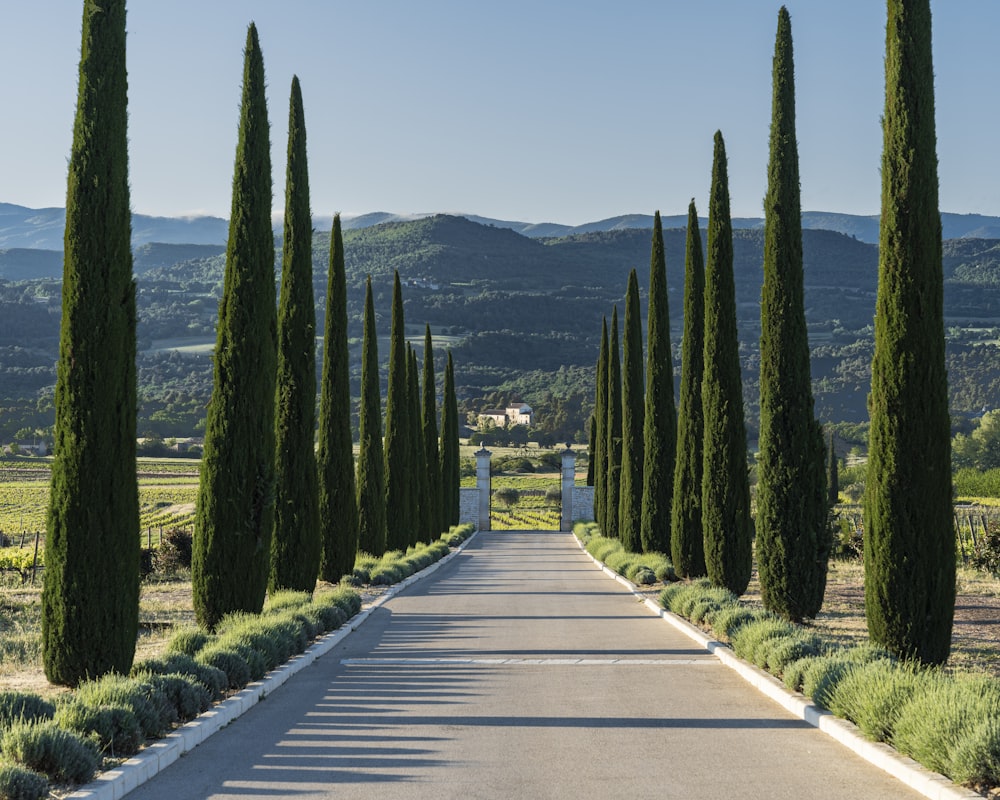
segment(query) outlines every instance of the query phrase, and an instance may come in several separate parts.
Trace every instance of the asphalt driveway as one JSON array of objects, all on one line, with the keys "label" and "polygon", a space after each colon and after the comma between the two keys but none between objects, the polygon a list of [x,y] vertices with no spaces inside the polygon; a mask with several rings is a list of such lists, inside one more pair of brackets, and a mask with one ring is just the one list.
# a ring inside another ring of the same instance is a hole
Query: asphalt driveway
[{"label": "asphalt driveway", "polygon": [[548,531],[479,533],[459,556],[378,608],[358,630],[254,708],[127,797],[131,800],[322,798],[440,800],[447,798],[746,798],[830,800],[915,797],[920,796],[766,698],[682,634],[653,615],[626,590],[597,569],[569,534]]}]

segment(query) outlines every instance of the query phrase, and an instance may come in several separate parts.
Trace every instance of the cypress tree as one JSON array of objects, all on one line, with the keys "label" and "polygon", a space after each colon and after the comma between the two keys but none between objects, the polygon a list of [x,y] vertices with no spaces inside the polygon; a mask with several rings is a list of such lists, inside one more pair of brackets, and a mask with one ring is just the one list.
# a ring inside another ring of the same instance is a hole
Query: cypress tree
[{"label": "cypress tree", "polygon": [[795,129],[794,66],[790,17],[784,5],[779,12],[773,64],[773,96],[767,193],[764,201],[765,225],[760,353],[760,452],[758,466],[756,555],[764,607],[792,621],[816,616],[822,603],[827,567],[827,517],[822,429],[815,420],[803,291],[803,257],[798,159]]},{"label": "cypress tree", "polygon": [[366,282],[366,292],[363,331],[360,418],[359,424],[360,444],[357,471],[357,499],[359,530],[359,551],[381,556],[386,550],[386,516],[384,466],[376,326],[370,276]]},{"label": "cypress tree", "polygon": [[444,520],[446,527],[458,524],[460,512],[459,501],[460,470],[458,434],[458,424],[457,403],[452,355],[449,350],[445,374],[442,408],[441,445],[440,451]]},{"label": "cypress tree", "polygon": [[410,424],[408,425],[411,441],[410,473],[416,523],[413,528],[410,544],[421,542],[431,542],[432,536],[431,509],[428,500],[430,487],[422,428],[421,419],[421,396],[419,378],[419,368],[415,351],[408,343],[408,399]]},{"label": "cypress tree", "polygon": [[900,656],[934,664],[944,662],[949,655],[955,598],[955,549],[951,498],[950,434],[944,348],[942,254],[934,110],[930,0],[888,0],[886,40],[886,100],[883,118],[882,193],[874,355],[869,405],[871,424],[864,516],[865,606],[871,640]]},{"label": "cypress tree", "polygon": [[634,268],[630,273],[627,287],[623,347],[622,390],[622,446],[619,509],[619,536],[625,549],[630,552],[639,552],[641,547],[640,536],[642,506],[644,449],[643,444],[644,389],[642,359],[642,329],[637,276]]},{"label": "cypress tree", "polygon": [[125,1],[110,0],[99,5],[90,0],[84,3],[77,105],[68,175],[60,343],[55,396],[55,445],[48,513],[42,612],[42,644],[45,675],[54,683],[70,685],[113,671],[128,672],[133,660],[138,626],[140,537],[136,470],[135,284],[132,276],[131,227],[128,175]]},{"label": "cypress tree", "polygon": [[223,292],[220,304],[214,371],[214,389],[207,411],[205,441],[196,510],[192,568],[194,604],[198,623],[211,629],[226,614],[233,611],[260,612],[266,592],[274,514],[276,316],[273,232],[271,228],[271,163],[263,61],[255,27],[250,24],[246,41],[242,99]]},{"label": "cypress tree", "polygon": [[358,548],[358,511],[351,417],[350,375],[347,326],[347,298],[343,240],[339,213],[334,217],[331,239],[323,350],[322,384],[319,420],[319,439],[317,457],[319,480],[319,506],[322,553],[320,563],[320,578],[335,584],[353,569]]},{"label": "cypress tree", "polygon": [[430,326],[426,325],[425,332],[422,397],[422,432],[428,482],[426,497],[430,527],[428,531],[431,541],[447,527],[444,523],[443,514],[441,475],[437,420],[436,385],[432,338]]},{"label": "cypress tree", "polygon": [[654,217],[653,241],[651,249],[649,303],[647,327],[647,366],[644,423],[644,454],[641,532],[642,551],[669,553],[671,545],[671,522],[677,431],[677,422],[674,392],[673,359],[670,338],[670,322],[665,257],[660,214],[657,210]]},{"label": "cypress tree", "polygon": [[705,557],[708,576],[712,583],[739,595],[746,590],[752,571],[752,536],[745,427],[736,320],[732,235],[725,147],[721,132],[716,132],[709,211],[705,300],[702,400],[704,419],[702,511]]},{"label": "cypress tree", "polygon": [[385,469],[385,501],[387,516],[387,533],[386,546],[388,550],[405,550],[416,522],[413,513],[409,460],[410,436],[408,428],[409,416],[407,396],[407,362],[402,299],[400,280],[397,270],[394,277],[391,324],[388,382],[385,417],[385,440],[384,447]]},{"label": "cypress tree", "polygon": [[281,288],[279,303],[275,425],[276,459],[275,463],[276,495],[269,590],[291,589],[311,593],[315,587],[321,551],[317,468],[314,444],[316,417],[315,316],[312,276],[312,229],[309,196],[305,125],[301,91],[297,76],[293,76],[290,103]]},{"label": "cypress tree", "polygon": [[606,525],[603,535],[616,540],[619,536],[619,522],[620,486],[622,466],[622,394],[621,367],[618,342],[618,313],[615,305],[613,312],[609,342],[608,379],[606,395],[608,413],[605,445],[607,453],[606,491],[604,512]]},{"label": "cypress tree", "polygon": [[834,446],[834,434],[831,429],[829,437],[827,480],[827,504],[828,508],[831,512],[839,502],[839,465]]},{"label": "cypress tree", "polygon": [[596,368],[596,379],[595,402],[596,438],[595,442],[594,505],[595,520],[603,532],[607,530],[605,514],[607,491],[608,458],[607,437],[608,412],[607,407],[607,395],[610,365],[609,356],[608,323],[606,316],[602,320],[602,329],[599,355]]},{"label": "cypress tree", "polygon": [[592,413],[589,418],[588,425],[588,466],[586,480],[586,485],[590,487],[594,487],[595,457],[594,450],[597,443],[597,438],[596,419],[595,414]]},{"label": "cypress tree", "polygon": [[684,326],[681,346],[682,354],[682,369],[673,498],[671,514],[671,558],[677,575],[690,578],[706,576],[701,506],[704,424],[701,391],[704,366],[704,288],[705,280],[701,238],[694,200],[689,203],[685,263]]}]

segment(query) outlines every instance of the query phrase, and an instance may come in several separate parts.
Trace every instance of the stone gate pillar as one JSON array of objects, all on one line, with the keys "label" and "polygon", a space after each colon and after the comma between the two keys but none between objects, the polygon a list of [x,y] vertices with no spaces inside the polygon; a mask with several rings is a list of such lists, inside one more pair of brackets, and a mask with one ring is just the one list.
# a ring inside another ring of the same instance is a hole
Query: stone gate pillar
[{"label": "stone gate pillar", "polygon": [[575,453],[568,445],[562,454],[561,508],[561,520],[560,531],[572,531],[573,517],[573,497],[575,481]]},{"label": "stone gate pillar", "polygon": [[490,504],[491,500],[490,493],[491,486],[490,477],[490,464],[491,452],[484,447],[475,453],[476,463],[477,488],[479,493],[478,514],[478,531],[491,531],[490,518]]}]

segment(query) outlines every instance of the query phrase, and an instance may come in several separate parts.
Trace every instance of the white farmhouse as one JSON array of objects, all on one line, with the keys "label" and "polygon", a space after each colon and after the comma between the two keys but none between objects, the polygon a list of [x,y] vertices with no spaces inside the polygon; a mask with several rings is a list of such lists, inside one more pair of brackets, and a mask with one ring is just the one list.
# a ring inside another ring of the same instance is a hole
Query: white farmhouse
[{"label": "white farmhouse", "polygon": [[533,410],[528,404],[518,401],[509,404],[504,408],[487,409],[479,414],[478,418],[480,427],[490,423],[498,427],[504,427],[518,425],[531,426],[533,419]]}]

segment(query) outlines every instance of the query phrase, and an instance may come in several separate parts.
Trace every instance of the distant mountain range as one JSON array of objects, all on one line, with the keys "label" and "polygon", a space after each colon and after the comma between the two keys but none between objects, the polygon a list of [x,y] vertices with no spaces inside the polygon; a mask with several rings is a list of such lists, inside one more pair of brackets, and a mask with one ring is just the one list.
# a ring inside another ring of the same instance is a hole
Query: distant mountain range
[{"label": "distant mountain range", "polygon": [[[62,208],[35,209],[0,202],[0,249],[62,250],[66,211]],[[134,214],[132,220],[134,247],[152,243],[225,246],[228,220],[213,216],[159,217]],[[633,229],[651,229],[652,215],[629,214],[575,226],[552,223],[534,223],[493,219],[469,214],[453,214],[483,225],[509,229],[530,238],[562,237],[581,234]],[[878,217],[808,211],[803,213],[803,228],[839,232],[868,243],[878,243]],[[944,239],[976,238],[981,239],[1000,239],[1000,217],[971,214],[941,213]],[[342,218],[344,230],[360,229],[388,222],[404,222],[436,216],[432,213],[401,215],[384,211]],[[733,218],[733,227],[739,229],[763,228],[763,218]],[[686,215],[662,217],[664,229],[686,227]],[[313,226],[319,230],[330,230],[333,217],[316,215]],[[703,228],[708,221],[701,218]]]}]

